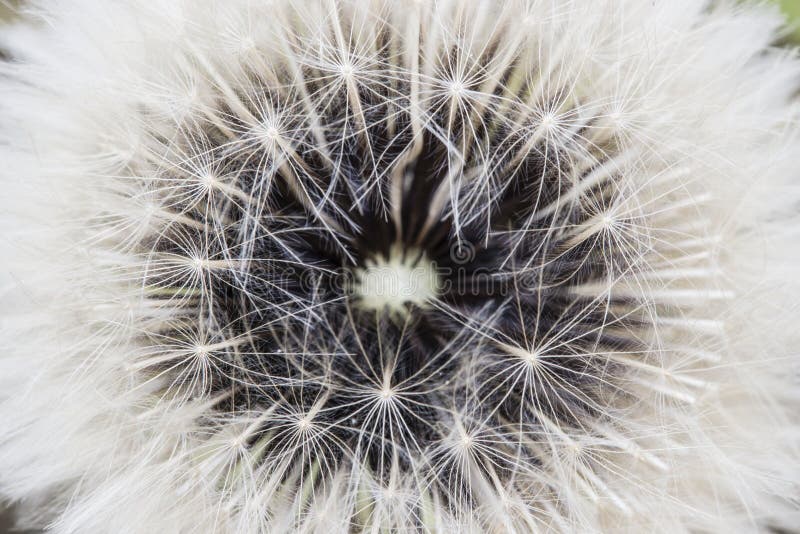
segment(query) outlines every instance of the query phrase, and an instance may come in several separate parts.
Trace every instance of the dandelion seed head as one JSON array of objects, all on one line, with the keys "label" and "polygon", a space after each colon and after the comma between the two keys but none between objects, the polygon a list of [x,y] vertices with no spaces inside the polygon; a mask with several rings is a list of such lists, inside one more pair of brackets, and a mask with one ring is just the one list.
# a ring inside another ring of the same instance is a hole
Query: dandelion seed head
[{"label": "dandelion seed head", "polygon": [[800,66],[795,59],[770,47],[778,22],[763,8],[720,2],[436,1],[175,0],[158,9],[137,1],[106,3],[75,0],[36,8],[46,24],[24,24],[6,40],[15,61],[2,64],[0,147],[8,193],[0,203],[11,234],[0,245],[10,262],[0,329],[8,348],[0,359],[1,413],[10,437],[0,442],[0,489],[8,498],[53,501],[31,521],[53,524],[59,532],[317,532],[745,531],[793,525],[798,480],[794,336],[795,256],[797,107],[790,104]]}]

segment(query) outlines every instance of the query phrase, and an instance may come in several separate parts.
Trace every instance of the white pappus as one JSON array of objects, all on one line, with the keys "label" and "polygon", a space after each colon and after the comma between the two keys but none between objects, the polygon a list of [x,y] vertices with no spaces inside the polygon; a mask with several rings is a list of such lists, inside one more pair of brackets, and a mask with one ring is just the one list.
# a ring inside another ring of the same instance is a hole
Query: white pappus
[{"label": "white pappus", "polygon": [[800,64],[794,52],[774,46],[784,24],[777,10],[728,0],[191,0],[63,0],[28,4],[20,21],[0,31],[0,224],[0,342],[0,496],[19,504],[21,525],[46,526],[54,532],[757,532],[800,525],[800,394],[798,389],[800,220],[799,109]]}]

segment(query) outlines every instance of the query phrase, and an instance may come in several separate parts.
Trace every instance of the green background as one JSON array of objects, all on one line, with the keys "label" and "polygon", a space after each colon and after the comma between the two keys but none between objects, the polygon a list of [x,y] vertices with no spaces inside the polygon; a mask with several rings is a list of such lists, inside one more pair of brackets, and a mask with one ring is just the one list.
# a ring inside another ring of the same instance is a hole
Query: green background
[{"label": "green background", "polygon": [[796,44],[800,44],[800,0],[775,0],[779,2],[784,12],[789,19],[792,26],[793,32],[791,35],[791,41]]}]

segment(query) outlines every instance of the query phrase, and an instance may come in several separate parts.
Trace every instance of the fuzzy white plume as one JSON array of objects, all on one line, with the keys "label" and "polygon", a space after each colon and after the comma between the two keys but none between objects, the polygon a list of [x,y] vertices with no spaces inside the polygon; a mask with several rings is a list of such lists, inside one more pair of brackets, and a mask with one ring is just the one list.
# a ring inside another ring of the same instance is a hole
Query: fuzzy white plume
[{"label": "fuzzy white plume", "polygon": [[783,22],[776,11],[731,1],[549,0],[119,0],[62,0],[29,6],[24,23],[3,29],[0,98],[2,310],[0,314],[0,492],[25,508],[24,521],[64,532],[745,532],[799,525],[800,445],[798,369],[800,181],[797,94],[800,65],[793,53],[772,47]]}]

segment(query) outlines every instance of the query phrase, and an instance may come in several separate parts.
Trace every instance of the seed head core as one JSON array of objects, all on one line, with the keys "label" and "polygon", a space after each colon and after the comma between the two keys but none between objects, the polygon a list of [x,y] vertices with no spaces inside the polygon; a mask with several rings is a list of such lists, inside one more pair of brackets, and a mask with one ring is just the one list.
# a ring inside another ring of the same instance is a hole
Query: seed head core
[{"label": "seed head core", "polygon": [[355,270],[351,293],[360,309],[406,313],[409,304],[424,308],[440,293],[440,279],[435,264],[429,260],[424,252],[417,249],[409,249],[396,244],[391,247],[388,256],[382,255],[373,256],[365,262],[364,266]]}]

